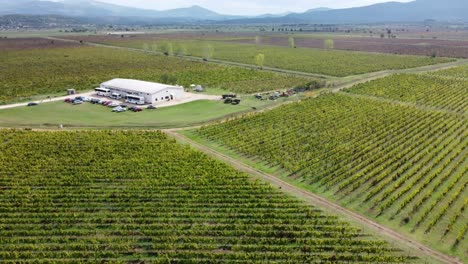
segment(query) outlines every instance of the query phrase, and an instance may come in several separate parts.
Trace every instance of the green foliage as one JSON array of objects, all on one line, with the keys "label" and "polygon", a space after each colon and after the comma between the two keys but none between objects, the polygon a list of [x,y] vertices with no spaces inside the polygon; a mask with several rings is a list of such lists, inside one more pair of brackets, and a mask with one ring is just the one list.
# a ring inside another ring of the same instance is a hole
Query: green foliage
[{"label": "green foliage", "polygon": [[346,91],[355,94],[362,94],[375,96],[414,103],[427,106],[445,109],[462,113],[468,112],[468,79],[463,80],[448,77],[447,75],[443,77],[438,74],[433,76],[409,74],[401,74],[399,75],[394,75],[366,83],[360,84]]},{"label": "green foliage", "polygon": [[[264,54],[267,59],[264,66],[304,72],[341,77],[390,69],[403,69],[446,62],[453,61],[453,59],[410,56],[356,52],[337,50],[324,50],[304,48],[293,49],[284,47],[266,46],[251,44],[243,44],[211,41],[211,42],[192,40],[173,40],[176,42],[185,44],[189,55],[207,59],[211,58],[254,65],[254,57],[260,53]],[[141,41],[123,41],[121,42],[103,42],[108,44],[117,45],[135,48],[141,48]],[[207,47],[211,47],[210,50],[217,52],[211,53],[206,51]],[[161,43],[157,41],[154,43]]]},{"label": "green foliage", "polygon": [[263,182],[250,179],[249,176],[186,146],[180,145],[160,132],[89,131],[79,132],[36,132],[5,130],[0,132],[0,181],[2,186],[0,224],[0,257],[3,262],[30,262],[77,263],[87,259],[98,262],[127,263],[131,262],[174,263],[213,263],[218,262],[243,263],[309,263],[312,259],[316,262],[371,263],[400,263],[412,261],[409,257],[386,243],[365,235],[362,231],[278,191]]},{"label": "green foliage", "polygon": [[211,59],[213,57],[214,53],[214,49],[213,45],[209,44],[210,43],[206,43],[204,44],[203,45],[203,58],[206,59]]},{"label": "green foliage", "polygon": [[[222,145],[246,157],[254,159],[256,163],[266,164],[287,173],[299,183],[353,208],[391,225],[416,238],[424,237],[424,242],[451,254],[464,255],[466,241],[456,246],[457,232],[467,223],[465,206],[468,178],[468,123],[464,116],[438,111],[422,110],[412,107],[344,94],[327,94],[319,97],[281,106],[270,111],[204,127],[196,131],[199,136]],[[444,96],[444,91],[431,93],[436,99],[466,106],[467,100],[453,96]],[[393,86],[387,79],[387,84],[379,80],[364,85],[378,90]],[[442,236],[445,244],[439,244]],[[410,81],[407,86],[412,86]]]},{"label": "green foliage", "polygon": [[180,85],[187,87],[194,82],[210,88],[220,88],[240,93],[250,93],[275,89],[291,88],[302,83],[306,83],[309,79],[238,68],[207,64],[169,57],[110,49],[83,46],[75,48],[60,48],[41,50],[7,51],[0,53],[0,60],[2,64],[0,68],[0,104],[16,98],[28,97],[32,95],[64,92],[68,88],[74,88],[78,90],[89,90],[97,87],[101,83],[115,77],[137,79],[159,82],[163,75],[171,76]]},{"label": "green foliage", "polygon": [[327,49],[334,49],[334,40],[332,39],[325,39],[324,42],[324,48]]},{"label": "green foliage", "polygon": [[292,37],[289,37],[288,39],[289,47],[292,48],[296,48],[295,41],[296,40]]},{"label": "green foliage", "polygon": [[263,68],[264,65],[265,55],[261,53],[260,53],[255,56],[255,63],[259,68]]}]

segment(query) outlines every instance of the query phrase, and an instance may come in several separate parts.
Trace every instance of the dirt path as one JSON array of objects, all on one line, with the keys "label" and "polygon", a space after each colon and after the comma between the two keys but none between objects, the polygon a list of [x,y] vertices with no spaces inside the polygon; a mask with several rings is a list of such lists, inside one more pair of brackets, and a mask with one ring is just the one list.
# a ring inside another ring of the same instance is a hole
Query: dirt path
[{"label": "dirt path", "polygon": [[173,130],[165,130],[166,133],[181,142],[190,144],[192,147],[218,159],[228,163],[237,169],[258,178],[265,180],[273,185],[278,187],[285,192],[301,198],[313,205],[322,207],[327,211],[341,215],[371,229],[376,232],[394,241],[399,244],[403,244],[408,246],[417,251],[419,254],[429,256],[443,263],[462,264],[462,262],[457,259],[434,250],[416,241],[375,222],[359,214],[338,205],[319,196],[294,186],[270,174],[265,173],[249,166],[239,161],[198,143],[180,134]]}]

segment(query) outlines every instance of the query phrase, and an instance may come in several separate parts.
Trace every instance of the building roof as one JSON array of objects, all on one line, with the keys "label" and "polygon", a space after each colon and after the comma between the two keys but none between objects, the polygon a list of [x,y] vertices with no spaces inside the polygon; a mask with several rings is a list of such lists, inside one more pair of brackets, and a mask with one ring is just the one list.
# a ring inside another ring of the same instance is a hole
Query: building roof
[{"label": "building roof", "polygon": [[112,88],[126,90],[134,92],[146,93],[153,94],[165,89],[170,88],[176,88],[183,89],[183,87],[151,82],[129,79],[124,79],[116,78],[100,84]]}]

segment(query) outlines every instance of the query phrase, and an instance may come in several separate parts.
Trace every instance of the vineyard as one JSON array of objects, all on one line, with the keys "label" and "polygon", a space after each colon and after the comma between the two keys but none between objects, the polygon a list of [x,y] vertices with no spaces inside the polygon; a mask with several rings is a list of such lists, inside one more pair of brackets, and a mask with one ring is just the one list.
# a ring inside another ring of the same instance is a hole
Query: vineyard
[{"label": "vineyard", "polygon": [[[345,206],[358,211],[407,234],[420,241],[449,254],[457,256],[466,261],[468,217],[467,203],[468,163],[468,123],[464,116],[437,111],[421,110],[417,108],[339,93],[326,95],[320,97],[282,106],[265,113],[250,115],[223,123],[209,125],[192,132],[187,132],[192,136],[213,142],[229,151],[233,151],[261,166],[275,168],[278,175],[287,175],[288,179],[314,192],[319,193]],[[454,100],[453,96],[445,99]]]},{"label": "vineyard", "polygon": [[446,76],[452,77],[466,79],[468,78],[468,65],[466,65],[464,66],[456,67],[444,70],[437,71],[432,73],[434,75],[443,76],[448,77]]},{"label": "vineyard", "polygon": [[455,112],[464,113],[468,112],[468,79],[452,78],[447,78],[450,72],[457,76],[463,75],[463,68],[455,68],[455,70],[450,70],[447,72],[436,72],[434,76],[409,74],[395,75],[369,82],[357,85],[353,88],[345,91],[355,94],[361,94],[387,98],[401,101],[414,103],[420,105],[433,107],[450,110]]},{"label": "vineyard", "polygon": [[349,224],[285,195],[267,185],[187,147],[178,144],[160,132],[127,132],[95,131],[73,132],[37,132],[13,130],[1,130],[0,135],[0,258],[3,263],[30,263],[34,262],[77,263],[82,261],[120,263],[263,263],[267,262],[286,263],[338,262],[343,263],[393,263],[412,262],[413,257],[383,241],[377,240]]},{"label": "vineyard", "polygon": [[0,57],[2,63],[0,67],[0,103],[40,94],[47,94],[63,92],[68,88],[74,88],[78,90],[89,90],[93,89],[103,82],[116,77],[136,79],[182,85],[188,88],[192,83],[201,84],[211,88],[219,88],[241,93],[250,93],[267,90],[290,88],[309,82],[309,79],[233,67],[220,66],[155,55],[149,55],[136,52],[130,52],[105,48],[87,47],[76,47],[74,48],[35,49],[18,50],[1,52]]},{"label": "vineyard", "polygon": [[228,43],[227,42],[178,40],[170,41],[166,40],[162,41],[144,41],[140,40],[136,41],[116,41],[111,39],[102,43],[134,48],[145,49],[179,55],[188,55],[210,59],[210,58],[235,62],[256,65],[255,55],[260,54],[264,54],[264,66],[311,73],[321,74],[340,77],[359,74],[391,69],[402,69],[434,64],[451,61],[451,59],[410,56],[354,52],[335,50],[320,50],[305,48],[290,48],[270,46]]}]

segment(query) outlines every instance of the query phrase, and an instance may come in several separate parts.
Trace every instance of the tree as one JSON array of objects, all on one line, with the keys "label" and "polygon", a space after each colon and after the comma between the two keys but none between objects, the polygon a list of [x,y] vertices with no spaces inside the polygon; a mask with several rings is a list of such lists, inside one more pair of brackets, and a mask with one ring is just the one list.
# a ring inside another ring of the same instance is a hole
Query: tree
[{"label": "tree", "polygon": [[176,45],[175,46],[174,51],[176,55],[183,56],[187,54],[187,49],[185,45],[183,44],[178,44]]},{"label": "tree", "polygon": [[206,44],[203,49],[203,59],[207,60],[211,58],[212,57],[214,53],[214,49],[212,45],[208,44]]},{"label": "tree", "polygon": [[161,45],[161,50],[166,56],[173,55],[173,47],[172,43],[168,42],[166,42]]},{"label": "tree", "polygon": [[292,37],[288,37],[290,38],[288,39],[290,48],[296,48],[295,41],[296,40]]},{"label": "tree", "polygon": [[255,61],[256,65],[260,68],[263,69],[265,56],[263,53],[260,53],[255,56]]},{"label": "tree", "polygon": [[256,36],[255,39],[255,44],[257,44],[257,45],[261,43],[261,37],[260,36]]},{"label": "tree", "polygon": [[324,41],[324,48],[327,49],[334,49],[334,40],[332,39],[327,39],[325,40]]}]

